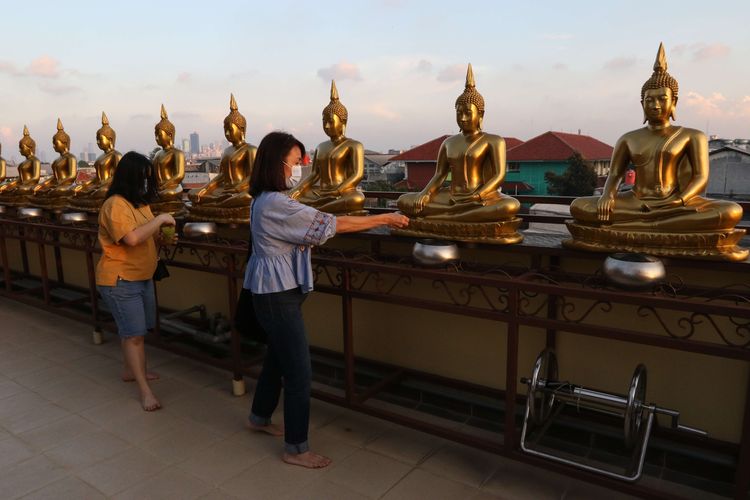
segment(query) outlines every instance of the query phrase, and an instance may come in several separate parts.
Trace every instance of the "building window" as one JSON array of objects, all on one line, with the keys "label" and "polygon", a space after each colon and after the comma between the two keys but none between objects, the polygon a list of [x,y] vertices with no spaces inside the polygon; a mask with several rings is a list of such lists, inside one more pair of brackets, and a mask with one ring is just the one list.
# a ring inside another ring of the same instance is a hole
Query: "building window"
[{"label": "building window", "polygon": [[507,164],[507,171],[510,172],[520,172],[520,164],[516,162],[512,162]]}]

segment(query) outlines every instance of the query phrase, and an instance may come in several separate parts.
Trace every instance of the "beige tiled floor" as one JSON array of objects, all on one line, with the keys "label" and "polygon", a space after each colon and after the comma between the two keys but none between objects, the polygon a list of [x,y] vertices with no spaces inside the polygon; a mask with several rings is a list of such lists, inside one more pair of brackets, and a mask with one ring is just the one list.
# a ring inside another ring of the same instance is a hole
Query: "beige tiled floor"
[{"label": "beige tiled floor", "polygon": [[328,469],[313,471],[287,465],[280,461],[281,440],[264,435],[248,433],[243,427],[251,397],[236,398],[230,395],[229,375],[160,350],[148,349],[149,364],[163,376],[153,387],[166,406],[161,412],[145,413],[139,407],[135,386],[118,381],[121,360],[118,342],[109,334],[101,347],[90,344],[90,329],[85,325],[0,298],[0,498],[69,499],[115,498],[120,499],[320,498],[335,499],[384,498],[388,499],[553,498],[611,498],[615,493],[593,487],[418,432],[313,400],[310,441],[314,449],[335,459]]}]

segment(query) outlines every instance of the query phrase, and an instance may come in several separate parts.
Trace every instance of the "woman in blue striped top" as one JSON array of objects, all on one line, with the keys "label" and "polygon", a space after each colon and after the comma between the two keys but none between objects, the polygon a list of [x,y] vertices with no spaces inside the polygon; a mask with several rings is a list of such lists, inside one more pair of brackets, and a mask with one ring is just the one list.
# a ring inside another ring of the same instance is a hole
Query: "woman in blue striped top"
[{"label": "woman in blue striped top", "polygon": [[[307,295],[313,288],[313,275],[311,261],[311,246],[322,244],[337,233],[362,231],[384,225],[396,228],[408,226],[408,217],[395,213],[370,216],[335,216],[302,204],[289,197],[286,192],[293,185],[291,178],[293,166],[299,165],[305,152],[304,145],[291,134],[273,131],[263,139],[259,146],[251,178],[251,194],[253,198],[251,209],[252,254],[246,269],[244,287],[252,292],[256,315],[268,338],[268,348],[256,389],[249,420],[249,428],[285,438],[283,458],[285,462],[310,468],[324,467],[332,463],[329,458],[311,452],[308,443],[308,429],[310,408],[311,364],[301,307]],[[284,429],[271,423],[271,417],[278,404],[283,384],[284,394]]]}]

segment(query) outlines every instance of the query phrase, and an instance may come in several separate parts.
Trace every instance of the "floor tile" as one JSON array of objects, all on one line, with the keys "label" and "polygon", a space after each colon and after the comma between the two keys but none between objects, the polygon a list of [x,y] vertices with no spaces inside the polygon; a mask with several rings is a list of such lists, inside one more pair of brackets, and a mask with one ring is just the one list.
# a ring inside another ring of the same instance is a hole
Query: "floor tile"
[{"label": "floor tile", "polygon": [[342,485],[363,495],[377,498],[385,493],[407,474],[412,470],[412,466],[379,454],[365,450],[359,450],[332,468],[326,476],[326,480]]},{"label": "floor tile", "polygon": [[146,451],[135,448],[131,448],[123,452],[88,468],[78,473],[79,477],[105,494],[110,496],[123,491],[135,484],[141,483],[157,474],[165,468],[165,464]]},{"label": "floor tile", "polygon": [[174,468],[168,468],[143,481],[139,481],[136,485],[114,496],[114,500],[190,500],[199,498],[209,493],[213,488],[209,485],[186,473]]},{"label": "floor tile", "polygon": [[445,440],[417,431],[402,427],[398,427],[389,430],[366,445],[367,450],[368,449],[413,465],[419,464],[432,452],[446,444]]},{"label": "floor tile", "polygon": [[99,491],[80,479],[74,476],[69,476],[50,484],[23,497],[23,500],[105,500],[107,497]]},{"label": "floor tile", "polygon": [[19,434],[18,437],[31,446],[35,450],[43,451],[76,438],[83,433],[95,431],[96,427],[89,421],[77,415],[69,415],[46,425],[40,426]]},{"label": "floor tile", "polygon": [[[270,446],[249,446],[249,438],[243,439],[242,435],[236,435],[210,446],[177,465],[182,470],[212,485],[217,485],[222,483],[266,458],[271,456],[280,461],[282,447],[281,440],[269,437]],[[270,448],[278,450],[275,455],[271,454]]]},{"label": "floor tile", "polygon": [[199,453],[206,448],[222,439],[221,436],[198,424],[186,422],[174,430],[163,433],[141,444],[140,447],[153,454],[166,463],[173,463],[182,462]]},{"label": "floor tile", "polygon": [[0,423],[9,431],[16,434],[48,424],[70,415],[70,412],[52,403],[47,403],[35,407],[24,412],[8,417],[0,418]]},{"label": "floor tile", "polygon": [[269,457],[243,471],[234,477],[220,484],[221,490],[238,497],[252,499],[276,499],[289,497],[326,473],[326,469],[309,469],[284,463],[279,457]]},{"label": "floor tile", "polygon": [[327,433],[345,442],[354,446],[362,446],[383,434],[388,430],[393,428],[393,425],[386,422],[366,415],[358,414],[351,412],[346,412],[332,421],[328,424],[319,428]]},{"label": "floor tile", "polygon": [[80,470],[122,452],[131,447],[129,443],[112,434],[101,430],[83,434],[73,440],[63,443],[44,452],[47,457],[64,466],[71,469]]},{"label": "floor tile", "polygon": [[35,452],[28,444],[13,436],[0,440],[0,477],[2,477],[1,470],[27,460],[35,456]]},{"label": "floor tile", "polygon": [[499,465],[499,457],[494,455],[464,446],[450,443],[427,458],[419,467],[436,475],[467,484],[475,488],[481,485]]},{"label": "floor tile", "polygon": [[478,493],[478,490],[462,483],[449,480],[420,469],[415,469],[389,490],[383,498],[385,500],[408,500],[418,498],[428,498],[431,500],[462,500],[467,499]]},{"label": "floor tile", "polygon": [[33,491],[41,488],[66,476],[67,472],[61,466],[44,456],[36,456],[24,462],[19,463],[11,467],[2,470],[0,476],[0,498],[6,499],[19,498]]},{"label": "floor tile", "polygon": [[502,462],[497,471],[483,484],[481,489],[488,492],[502,497],[523,500],[555,500],[561,498],[567,489],[568,483],[568,478],[556,473],[539,469],[525,464],[509,460],[501,457],[497,457],[498,461]]}]

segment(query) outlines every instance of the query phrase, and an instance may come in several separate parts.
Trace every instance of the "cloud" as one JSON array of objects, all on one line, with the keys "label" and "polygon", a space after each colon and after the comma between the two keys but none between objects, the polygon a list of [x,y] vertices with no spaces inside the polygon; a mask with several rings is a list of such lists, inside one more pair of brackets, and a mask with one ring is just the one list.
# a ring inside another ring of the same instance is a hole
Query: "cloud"
[{"label": "cloud", "polygon": [[12,137],[12,130],[11,128],[7,126],[2,126],[4,127],[0,127],[0,137],[1,137],[7,140],[8,139]]},{"label": "cloud", "polygon": [[191,73],[187,72],[182,72],[178,74],[177,78],[177,82],[180,83],[187,83],[191,81],[192,77]]},{"label": "cloud", "polygon": [[139,114],[134,114],[129,117],[130,120],[148,120],[152,119],[157,115],[153,115],[146,113],[137,113]]},{"label": "cloud", "polygon": [[437,80],[441,82],[450,82],[461,81],[465,79],[467,68],[464,64],[456,64],[445,67],[441,70],[437,76]]},{"label": "cloud", "polygon": [[629,68],[635,66],[637,60],[633,57],[616,57],[604,63],[603,69],[608,70],[620,70]]},{"label": "cloud", "polygon": [[432,63],[426,60],[423,59],[419,61],[417,65],[416,70],[421,73],[428,73],[432,71]]},{"label": "cloud", "polygon": [[568,69],[568,67],[566,64],[562,63],[555,63],[552,68],[557,71],[564,71]]},{"label": "cloud", "polygon": [[18,74],[18,71],[16,67],[13,63],[6,61],[0,61],[0,73],[5,73],[13,75]]},{"label": "cloud", "polygon": [[181,120],[193,120],[200,119],[201,115],[197,113],[189,112],[178,111],[169,114],[170,118]]},{"label": "cloud", "polygon": [[557,41],[565,41],[573,39],[575,35],[568,33],[549,33],[541,35],[544,40]]},{"label": "cloud", "polygon": [[375,103],[377,104],[372,104],[366,107],[366,111],[379,118],[392,121],[397,120],[400,118],[399,114],[381,103]]},{"label": "cloud", "polygon": [[723,105],[727,100],[725,96],[719,92],[715,92],[708,96],[704,96],[696,92],[692,91],[686,95],[686,106],[696,111],[701,115],[707,115],[714,116],[724,114]]},{"label": "cloud", "polygon": [[719,43],[715,43],[713,44],[704,46],[697,49],[693,54],[693,60],[698,61],[710,59],[715,59],[724,57],[728,55],[730,51],[729,47],[723,44]]},{"label": "cloud", "polygon": [[671,49],[671,53],[679,57],[689,55],[693,61],[701,61],[722,58],[727,56],[731,50],[729,46],[719,43],[708,44],[704,42],[697,42],[699,43],[677,45]]},{"label": "cloud", "polygon": [[341,62],[330,66],[319,69],[317,73],[319,77],[325,81],[336,80],[344,80],[348,79],[358,81],[362,79],[359,69],[357,65],[345,62]]},{"label": "cloud", "polygon": [[43,92],[53,95],[58,96],[70,94],[84,91],[81,87],[73,85],[56,84],[46,83],[41,83],[38,88]]},{"label": "cloud", "polygon": [[56,78],[60,76],[59,61],[47,55],[43,55],[32,61],[27,69],[27,73],[32,76],[37,76],[47,78]]}]

